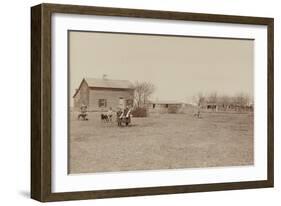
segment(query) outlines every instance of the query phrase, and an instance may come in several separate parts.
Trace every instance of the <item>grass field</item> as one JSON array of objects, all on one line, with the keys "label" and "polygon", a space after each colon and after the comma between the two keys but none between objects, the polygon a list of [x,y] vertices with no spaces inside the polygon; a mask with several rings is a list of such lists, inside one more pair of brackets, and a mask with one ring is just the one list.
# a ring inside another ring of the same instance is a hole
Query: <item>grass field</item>
[{"label": "grass field", "polygon": [[203,113],[201,119],[196,118],[189,114],[163,114],[155,115],[145,118],[133,118],[131,127],[117,127],[116,123],[107,123],[101,122],[99,113],[89,113],[89,121],[78,121],[75,114],[73,112],[70,119],[69,156],[69,173],[86,173],[137,170],[152,170],[178,168],[192,168],[222,166],[233,166],[250,165],[254,163],[253,154],[253,113],[240,114],[230,113]]}]

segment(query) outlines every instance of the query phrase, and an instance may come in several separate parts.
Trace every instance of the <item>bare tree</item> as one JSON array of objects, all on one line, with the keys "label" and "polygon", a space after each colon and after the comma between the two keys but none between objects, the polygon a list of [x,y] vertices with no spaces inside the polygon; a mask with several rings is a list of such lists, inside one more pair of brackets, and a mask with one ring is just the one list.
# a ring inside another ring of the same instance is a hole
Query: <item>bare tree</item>
[{"label": "bare tree", "polygon": [[221,97],[217,97],[220,99],[220,103],[221,103],[224,110],[227,110],[229,108],[229,104],[230,104],[232,100],[230,96],[226,95],[222,95]]},{"label": "bare tree", "polygon": [[250,95],[246,94],[244,95],[244,99],[246,106],[250,105],[251,101],[251,99]]},{"label": "bare tree", "polygon": [[225,95],[221,96],[220,100],[221,98],[221,103],[225,105],[228,105],[231,101],[231,97],[227,96],[228,95]]},{"label": "bare tree", "polygon": [[217,103],[218,99],[218,96],[216,92],[212,92],[214,93],[210,93],[208,96],[208,101],[213,103]]},{"label": "bare tree", "polygon": [[155,89],[155,87],[152,83],[148,82],[140,82],[136,81],[134,86],[135,92],[135,102],[137,107],[141,107],[145,105],[146,105],[147,102],[150,96],[154,93]]},{"label": "bare tree", "polygon": [[198,94],[193,96],[193,102],[198,106],[202,106],[204,103],[206,99],[203,94],[204,93],[200,92]]},{"label": "bare tree", "polygon": [[236,103],[241,106],[245,106],[249,104],[250,100],[250,99],[249,95],[241,93],[239,94],[237,94],[234,98]]}]

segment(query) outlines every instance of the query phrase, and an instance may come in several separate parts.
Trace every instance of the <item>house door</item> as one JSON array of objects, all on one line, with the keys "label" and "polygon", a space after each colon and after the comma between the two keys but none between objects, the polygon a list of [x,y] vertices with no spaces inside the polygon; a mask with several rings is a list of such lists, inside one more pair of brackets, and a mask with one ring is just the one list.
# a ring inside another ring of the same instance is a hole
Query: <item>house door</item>
[{"label": "house door", "polygon": [[126,105],[125,106],[125,101],[123,97],[120,97],[119,100],[119,108],[124,109]]}]

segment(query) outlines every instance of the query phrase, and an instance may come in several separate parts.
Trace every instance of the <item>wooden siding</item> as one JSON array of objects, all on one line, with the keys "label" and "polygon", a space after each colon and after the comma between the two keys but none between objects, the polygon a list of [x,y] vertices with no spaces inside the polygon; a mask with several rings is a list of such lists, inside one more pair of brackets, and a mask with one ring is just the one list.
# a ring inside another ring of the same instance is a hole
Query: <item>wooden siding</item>
[{"label": "wooden siding", "polygon": [[[100,111],[109,109],[111,106],[113,110],[117,110],[119,105],[119,99],[122,97],[125,101],[129,99],[133,100],[134,90],[125,90],[119,89],[121,90],[113,89],[90,89],[89,92],[89,111]],[[98,103],[99,101],[99,99],[106,99],[106,101],[107,103],[105,108],[100,108]]]}]

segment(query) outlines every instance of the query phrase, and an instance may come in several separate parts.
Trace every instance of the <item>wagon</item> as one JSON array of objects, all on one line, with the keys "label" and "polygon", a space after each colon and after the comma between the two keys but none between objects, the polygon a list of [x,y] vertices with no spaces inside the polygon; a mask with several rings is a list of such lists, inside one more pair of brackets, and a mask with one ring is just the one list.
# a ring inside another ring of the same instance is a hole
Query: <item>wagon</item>
[{"label": "wagon", "polygon": [[122,118],[118,117],[117,116],[117,120],[118,126],[122,126],[124,123],[127,127],[131,122],[131,119],[132,115],[129,115],[129,117],[120,117]]}]

